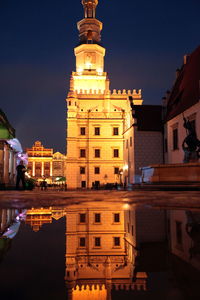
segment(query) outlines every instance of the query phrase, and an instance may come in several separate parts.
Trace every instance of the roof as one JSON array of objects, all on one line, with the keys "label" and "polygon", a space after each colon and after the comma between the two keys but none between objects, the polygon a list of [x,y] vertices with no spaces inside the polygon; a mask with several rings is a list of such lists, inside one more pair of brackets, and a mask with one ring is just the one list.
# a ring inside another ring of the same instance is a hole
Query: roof
[{"label": "roof", "polygon": [[199,102],[200,98],[200,84],[199,86],[200,78],[200,45],[195,51],[191,53],[187,60],[186,64],[183,65],[181,69],[170,94],[166,109],[166,119],[167,121],[182,113],[187,109]]},{"label": "roof", "polygon": [[0,109],[0,128],[2,132],[1,131],[2,136],[0,136],[1,138],[5,138],[7,139],[16,137],[15,136],[15,130],[11,125],[8,120],[4,112]]},{"label": "roof", "polygon": [[134,105],[132,106],[133,112],[133,117],[137,119],[137,127],[138,131],[162,131],[162,106],[160,105]]}]

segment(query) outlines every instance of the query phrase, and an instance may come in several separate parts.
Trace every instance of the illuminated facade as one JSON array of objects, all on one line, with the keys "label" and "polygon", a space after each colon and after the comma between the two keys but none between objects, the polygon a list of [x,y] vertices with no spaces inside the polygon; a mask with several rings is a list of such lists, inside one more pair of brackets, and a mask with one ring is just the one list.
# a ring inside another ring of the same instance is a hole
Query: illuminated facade
[{"label": "illuminated facade", "polygon": [[26,151],[28,155],[28,164],[29,174],[38,181],[43,180],[44,177],[48,182],[49,183],[51,183],[55,181],[57,177],[64,177],[64,169],[65,161],[66,157],[62,154],[58,152],[54,153],[52,148],[48,149],[44,147],[40,141],[36,141],[33,146],[32,148],[27,148]]},{"label": "illuminated facade", "polygon": [[102,23],[95,18],[96,8],[99,0],[83,0],[82,2],[84,9],[84,18],[77,25],[79,32],[80,45],[75,48],[74,51],[76,58],[76,71],[72,73],[70,81],[70,88],[67,99],[67,157],[66,172],[67,184],[69,188],[90,188],[94,184],[102,184],[119,182],[119,171],[123,166],[124,162],[123,151],[124,135],[125,128],[130,127],[132,117],[131,110],[130,101],[136,105],[141,105],[143,101],[141,94],[141,90],[125,91],[111,91],[109,87],[110,83],[107,73],[104,70],[104,63],[105,49],[100,45],[101,37]]},{"label": "illuminated facade", "polygon": [[29,210],[27,210],[26,215],[26,224],[30,225],[33,231],[37,232],[38,231],[39,231],[44,224],[51,224],[53,219],[57,220],[64,216],[64,211],[60,209],[54,207],[50,207],[48,208],[33,208]]},{"label": "illuminated facade", "polygon": [[98,203],[98,209],[95,202],[94,203],[69,206],[66,210],[66,282],[68,293],[68,299],[72,300],[87,299],[99,299],[106,300],[111,299],[111,290],[146,290],[146,282],[147,276],[145,272],[135,272],[135,258],[137,254],[136,248],[135,213],[129,205],[125,210],[124,205],[118,204],[113,210],[113,203]]}]

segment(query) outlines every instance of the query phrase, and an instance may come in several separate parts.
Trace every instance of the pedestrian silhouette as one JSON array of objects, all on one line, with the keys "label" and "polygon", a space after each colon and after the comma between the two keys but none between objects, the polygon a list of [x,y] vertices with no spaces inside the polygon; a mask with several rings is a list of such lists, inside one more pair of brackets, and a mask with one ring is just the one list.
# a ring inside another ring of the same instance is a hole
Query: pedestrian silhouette
[{"label": "pedestrian silhouette", "polygon": [[25,175],[26,169],[24,165],[22,160],[21,160],[19,165],[16,168],[17,174],[16,183],[16,187],[17,191],[19,189],[20,181],[22,182],[22,187],[25,191]]}]

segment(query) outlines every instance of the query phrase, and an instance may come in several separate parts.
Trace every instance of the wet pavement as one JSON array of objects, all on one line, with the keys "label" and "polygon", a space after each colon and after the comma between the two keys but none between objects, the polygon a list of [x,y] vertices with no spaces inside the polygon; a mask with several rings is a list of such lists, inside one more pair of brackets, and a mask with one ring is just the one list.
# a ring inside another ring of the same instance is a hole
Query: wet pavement
[{"label": "wet pavement", "polygon": [[36,190],[32,191],[0,191],[0,207],[27,208],[34,206],[38,206],[65,205],[69,205],[75,203],[79,203],[91,201],[114,201],[118,203],[122,201],[131,204],[143,205],[143,204],[155,206],[164,207],[196,208],[196,209],[200,208],[200,191],[196,190],[186,191],[178,190],[145,190],[123,191],[106,191],[102,190],[68,191],[53,191],[49,190],[45,191]]},{"label": "wet pavement", "polygon": [[194,300],[199,298],[200,272],[200,209],[198,191],[170,191],[87,191],[83,192],[71,191],[37,191],[29,192],[1,191],[0,196],[0,288],[2,300],[18,299],[23,300],[42,299],[76,300],[139,299],[175,299]]}]

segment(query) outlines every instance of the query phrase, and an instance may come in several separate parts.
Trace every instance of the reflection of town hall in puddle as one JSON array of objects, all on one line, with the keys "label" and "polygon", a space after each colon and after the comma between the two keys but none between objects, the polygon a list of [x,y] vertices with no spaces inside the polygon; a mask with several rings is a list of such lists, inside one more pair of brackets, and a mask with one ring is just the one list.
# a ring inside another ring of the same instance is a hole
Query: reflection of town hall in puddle
[{"label": "reflection of town hall in puddle", "polygon": [[[174,292],[182,293],[185,289],[189,296],[193,295],[199,287],[194,284],[199,277],[200,263],[200,245],[199,241],[200,231],[200,213],[196,211],[173,210],[169,211],[149,208],[136,208],[128,204],[108,202],[84,202],[63,207],[33,208],[29,210],[5,209],[0,209],[0,241],[1,245],[0,254],[1,260],[11,245],[11,241],[16,235],[23,220],[37,233],[42,227],[66,216],[66,226],[65,231],[66,235],[65,250],[66,259],[65,266],[65,280],[68,299],[112,299],[134,295],[152,293],[154,289],[160,294],[160,290],[170,298]],[[162,286],[152,286],[152,274],[156,275],[159,283],[162,272],[166,276]],[[183,277],[187,284],[182,286]]]},{"label": "reflection of town hall in puddle", "polygon": [[135,267],[135,258],[137,257],[136,224],[136,216],[135,211],[128,204],[116,204],[113,209],[113,203],[90,203],[71,205],[63,209],[59,208],[51,208],[32,209],[27,211],[27,215],[26,222],[32,227],[34,231],[38,231],[44,223],[52,223],[52,218],[57,219],[66,215],[66,272],[65,277],[68,294],[68,299],[104,299],[109,299],[111,296],[111,290],[146,290],[146,280],[147,276],[145,272],[136,272]]}]

